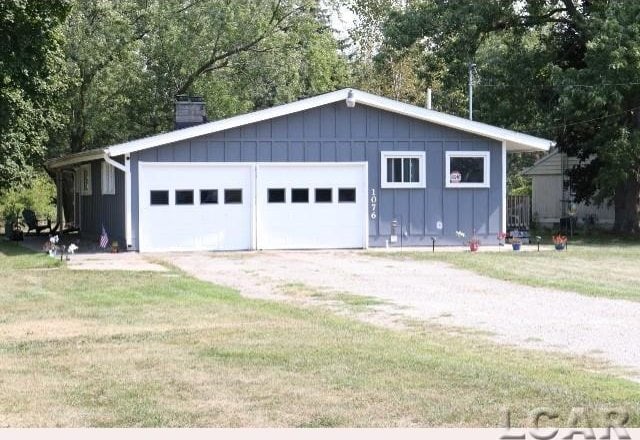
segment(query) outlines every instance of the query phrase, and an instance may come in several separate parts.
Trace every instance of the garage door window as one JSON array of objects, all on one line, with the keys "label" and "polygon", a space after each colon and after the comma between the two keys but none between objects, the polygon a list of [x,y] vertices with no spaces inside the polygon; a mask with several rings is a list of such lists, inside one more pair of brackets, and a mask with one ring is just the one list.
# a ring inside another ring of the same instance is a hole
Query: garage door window
[{"label": "garage door window", "polygon": [[309,201],[309,190],[307,189],[295,188],[291,190],[291,202],[294,203],[308,203]]},{"label": "garage door window", "polygon": [[218,204],[218,190],[214,189],[207,189],[205,190],[200,190],[200,203],[203,204]]},{"label": "garage door window", "polygon": [[330,188],[316,188],[315,191],[315,202],[318,203],[331,203],[332,201],[332,189]]},{"label": "garage door window", "polygon": [[227,204],[242,204],[242,189],[225,189],[224,196],[224,203]]},{"label": "garage door window", "polygon": [[168,205],[169,203],[169,192],[166,190],[154,190],[150,191],[150,204],[153,205]]},{"label": "garage door window", "polygon": [[268,189],[268,203],[285,203],[285,189],[281,188],[273,189],[275,188],[272,188]]},{"label": "garage door window", "polygon": [[194,201],[194,191],[192,190],[176,190],[175,193],[175,204],[178,205],[193,205]]},{"label": "garage door window", "polygon": [[340,188],[338,191],[338,201],[342,203],[347,203],[356,202],[356,192],[355,188]]}]

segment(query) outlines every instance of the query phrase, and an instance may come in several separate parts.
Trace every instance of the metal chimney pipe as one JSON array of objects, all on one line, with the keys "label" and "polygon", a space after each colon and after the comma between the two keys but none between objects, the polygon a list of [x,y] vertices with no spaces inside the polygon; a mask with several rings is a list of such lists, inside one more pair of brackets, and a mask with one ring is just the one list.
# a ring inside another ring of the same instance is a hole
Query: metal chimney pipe
[{"label": "metal chimney pipe", "polygon": [[432,89],[428,87],[427,91],[426,104],[426,108],[430,110],[432,109]]}]

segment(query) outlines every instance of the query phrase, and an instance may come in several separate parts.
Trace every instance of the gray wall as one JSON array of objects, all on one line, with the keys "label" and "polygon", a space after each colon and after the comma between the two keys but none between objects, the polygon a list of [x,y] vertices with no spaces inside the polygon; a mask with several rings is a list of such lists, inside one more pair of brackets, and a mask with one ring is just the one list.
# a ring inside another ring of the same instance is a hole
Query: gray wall
[{"label": "gray wall", "polygon": [[[142,151],[131,155],[132,185],[132,214],[134,243],[137,248],[138,212],[138,162],[222,162],[287,161],[298,162],[369,161],[369,190],[374,189],[378,195],[377,219],[370,221],[370,246],[383,245],[390,234],[390,222],[402,218],[403,228],[408,235],[403,238],[406,244],[431,245],[430,236],[438,236],[438,244],[459,244],[454,231],[462,230],[469,234],[475,231],[486,242],[494,242],[501,224],[502,166],[501,142],[496,141],[358,104],[351,110],[342,102],[185,141]],[[427,189],[380,189],[380,151],[405,150],[426,151]],[[444,189],[445,151],[482,150],[491,152],[491,188],[471,189]],[[443,230],[436,229],[437,221],[443,221]]]},{"label": "gray wall", "polygon": [[124,226],[125,222],[124,195],[124,173],[116,168],[115,173],[116,195],[101,195],[101,165],[102,161],[92,161],[91,166],[92,194],[87,196],[77,195],[76,198],[80,200],[80,212],[81,234],[83,239],[97,244],[101,233],[103,223],[109,237],[110,241],[117,240],[121,248],[125,250],[125,230]]}]

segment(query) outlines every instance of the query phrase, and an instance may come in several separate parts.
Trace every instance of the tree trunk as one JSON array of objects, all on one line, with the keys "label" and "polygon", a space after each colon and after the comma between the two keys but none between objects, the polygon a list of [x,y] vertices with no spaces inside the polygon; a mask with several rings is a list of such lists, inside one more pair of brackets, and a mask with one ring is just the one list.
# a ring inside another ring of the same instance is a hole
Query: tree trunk
[{"label": "tree trunk", "polygon": [[636,234],[640,234],[640,183],[636,180],[630,180],[618,186],[614,199],[615,210],[614,231],[619,233]]}]

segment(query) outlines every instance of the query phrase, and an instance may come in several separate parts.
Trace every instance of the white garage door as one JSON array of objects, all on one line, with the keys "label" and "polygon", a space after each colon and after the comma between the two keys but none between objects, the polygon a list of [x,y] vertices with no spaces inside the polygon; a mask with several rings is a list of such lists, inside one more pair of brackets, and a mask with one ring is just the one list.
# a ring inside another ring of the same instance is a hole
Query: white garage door
[{"label": "white garage door", "polygon": [[148,163],[140,162],[139,167],[139,249],[143,252],[155,251],[194,250],[239,250],[252,248],[252,209],[254,197],[252,191],[254,172],[254,166],[250,164],[165,163]]},{"label": "white garage door", "polygon": [[366,248],[367,236],[367,163],[287,163],[285,164],[258,164],[256,184],[257,210],[257,249]]}]

